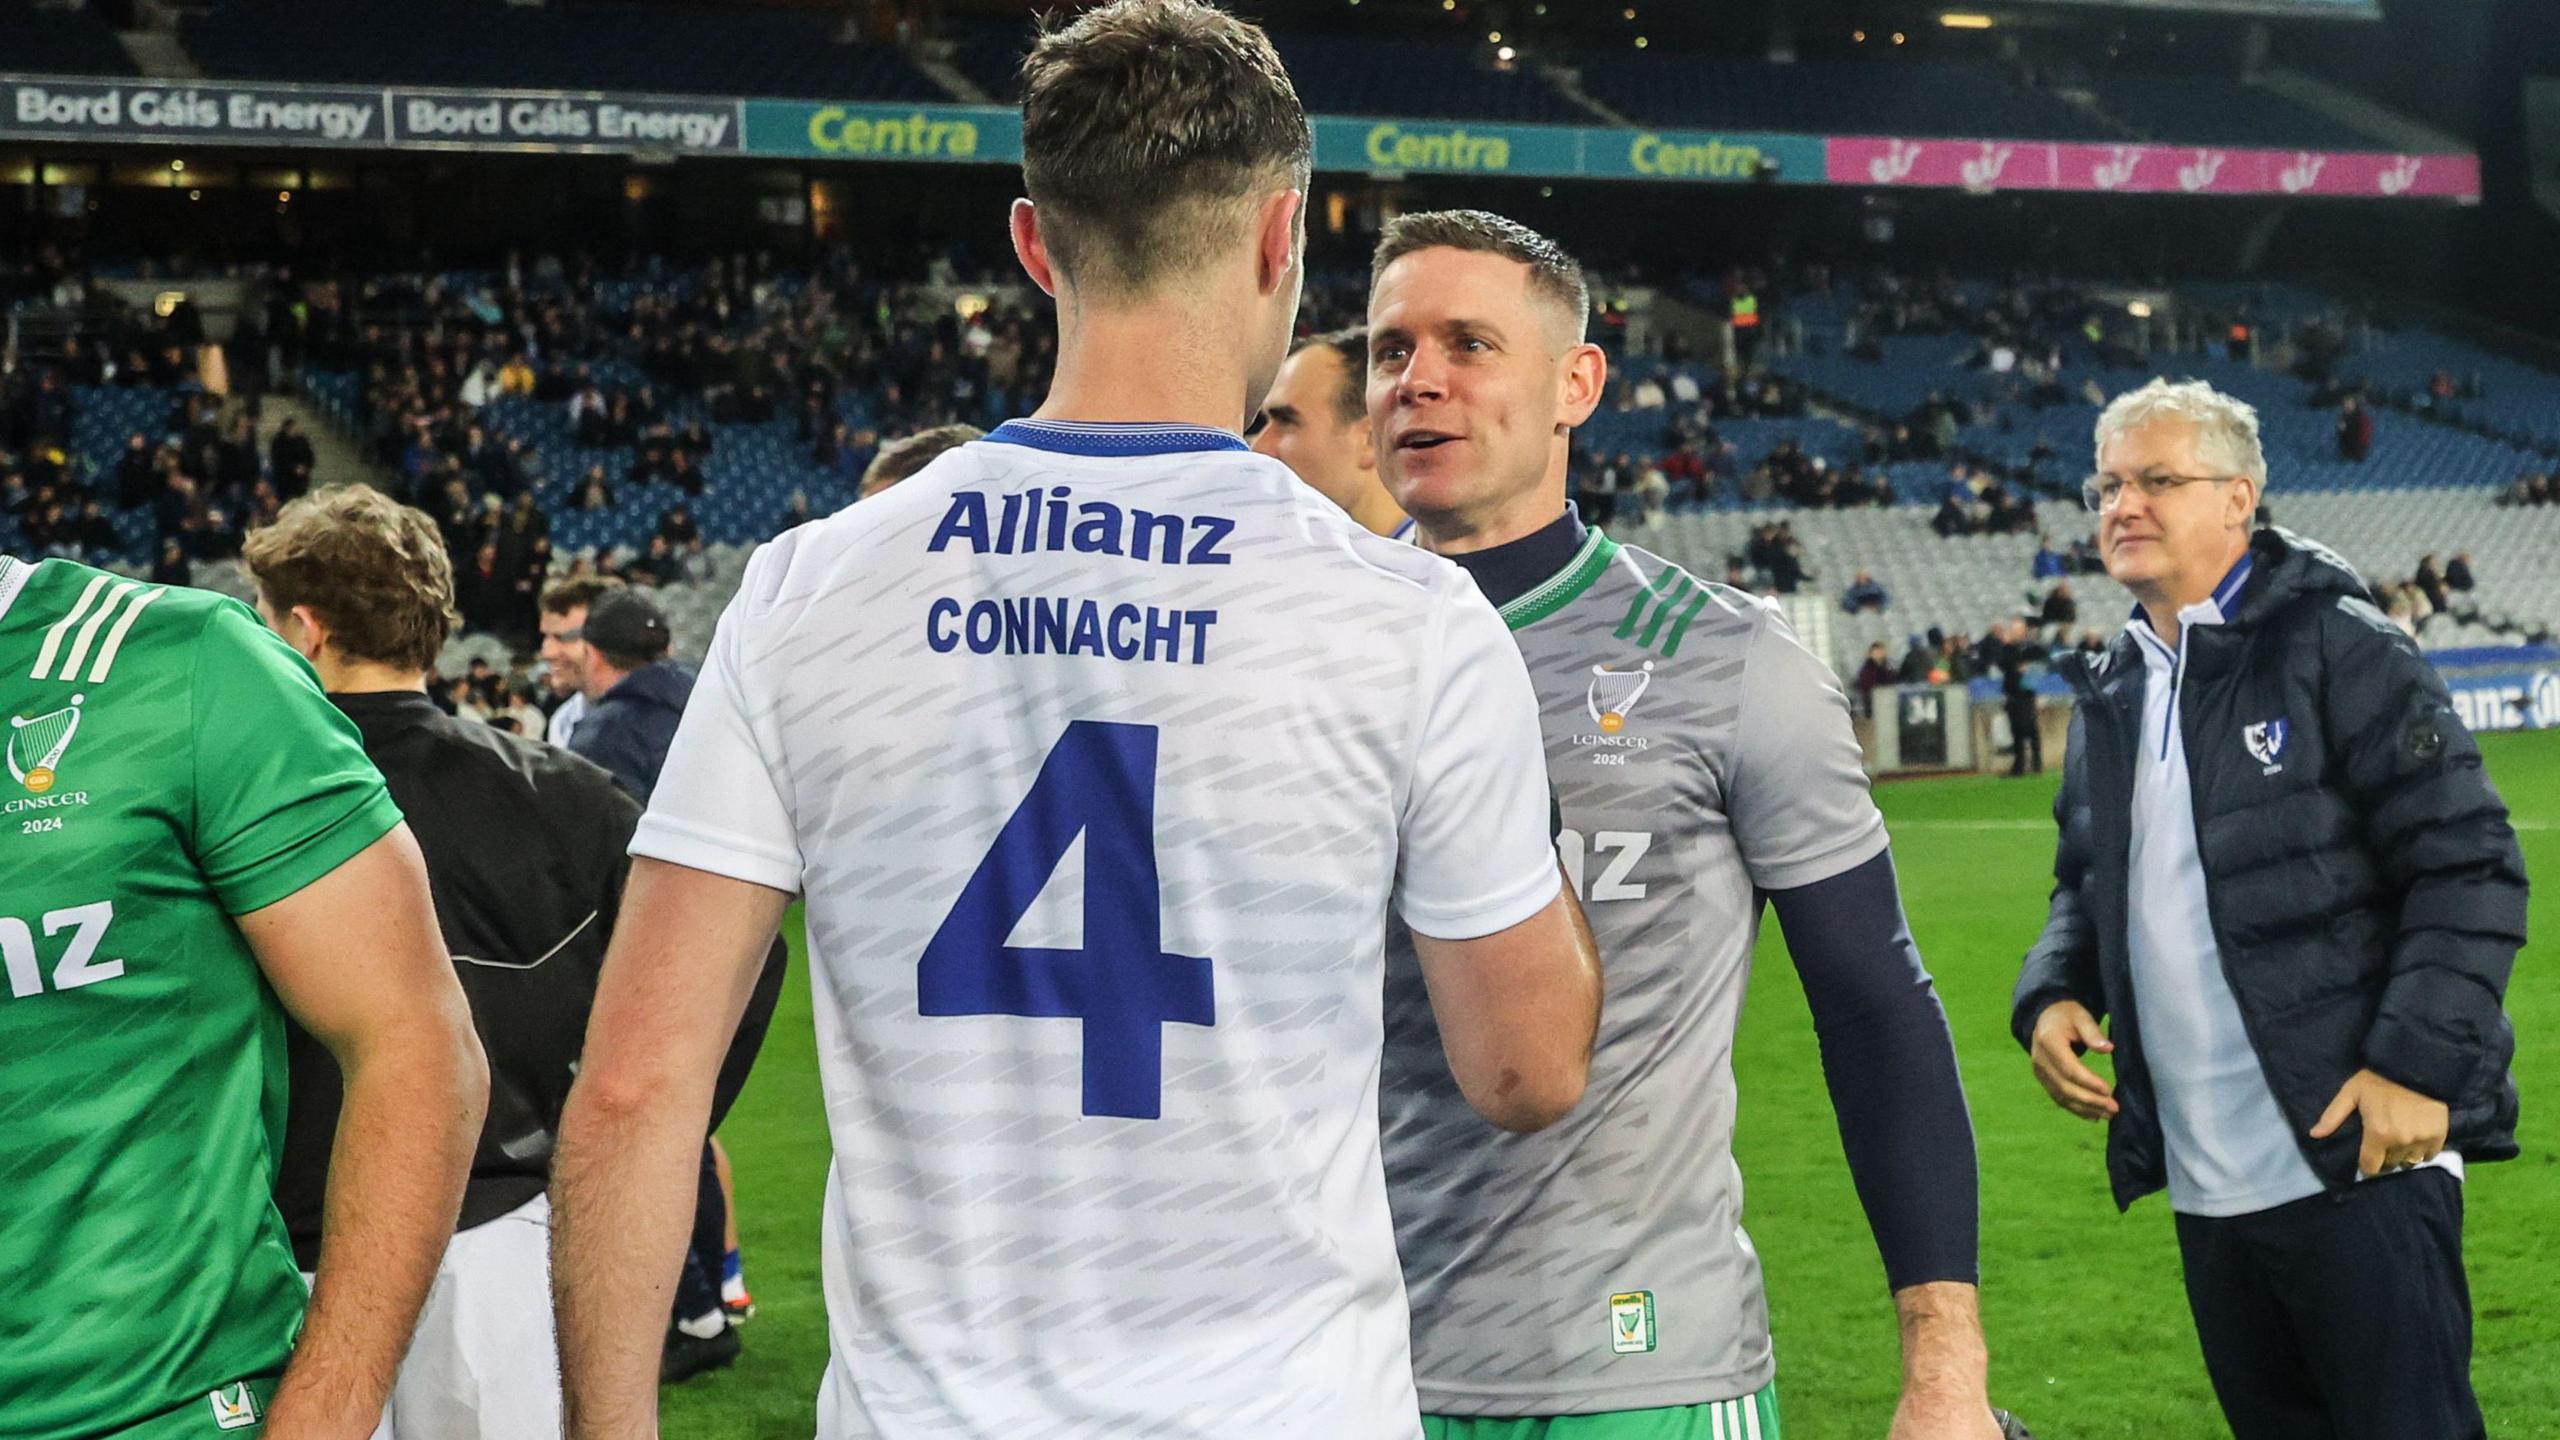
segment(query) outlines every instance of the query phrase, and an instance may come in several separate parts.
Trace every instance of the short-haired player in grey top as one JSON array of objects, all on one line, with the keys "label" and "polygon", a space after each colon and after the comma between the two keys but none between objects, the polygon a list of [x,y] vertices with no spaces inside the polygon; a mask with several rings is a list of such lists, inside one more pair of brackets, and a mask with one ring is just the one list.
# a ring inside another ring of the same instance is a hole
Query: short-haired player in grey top
[{"label": "short-haired player in grey top", "polygon": [[1478,211],[1405,216],[1388,226],[1373,270],[1367,400],[1384,482],[1432,548],[1467,567],[1513,628],[1539,696],[1563,853],[1601,947],[1609,987],[1586,1099],[1563,1122],[1535,1136],[1488,1133],[1448,1080],[1411,962],[1390,954],[1382,1137],[1414,1318],[1416,1379],[1433,1440],[1465,1440],[1537,1416],[1549,1440],[1712,1434],[1750,1440],[1775,1432],[1774,1364],[1758,1261],[1741,1226],[1742,1185],[1730,1151],[1737,1097],[1731,1054],[1763,895],[1773,899],[1808,997],[1851,1172],[1883,1256],[1906,1354],[1893,1440],[1990,1440],[2002,1432],[1984,1396],[1986,1358],[1975,1304],[1977,1192],[1973,1138],[1947,1024],[1903,918],[1884,826],[1870,798],[1844,695],[1829,669],[1798,642],[1775,607],[1584,528],[1564,498],[1569,433],[1601,399],[1606,361],[1584,338],[1588,291],[1572,258],[1526,227]]}]

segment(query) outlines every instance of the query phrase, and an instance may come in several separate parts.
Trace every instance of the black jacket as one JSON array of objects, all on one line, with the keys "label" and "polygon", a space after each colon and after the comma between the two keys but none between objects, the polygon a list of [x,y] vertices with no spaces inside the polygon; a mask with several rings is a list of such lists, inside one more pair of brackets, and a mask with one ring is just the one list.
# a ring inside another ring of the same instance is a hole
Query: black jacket
[{"label": "black jacket", "polygon": [[[2518,1097],[2510,1072],[2515,1039],[2501,1002],[2525,930],[2527,878],[2509,817],[2431,664],[2366,598],[2362,582],[2334,554],[2289,532],[2266,529],[2253,537],[2254,571],[2226,625],[2189,628],[2177,712],[2187,755],[2211,920],[2226,975],[2277,1102],[2312,1168],[2331,1189],[2353,1183],[2361,1134],[2353,1123],[2319,1143],[2306,1134],[2348,1078],[2364,1067],[2449,1105],[2449,1145],[2473,1162],[2514,1158]],[[2129,820],[2147,670],[2131,636],[2120,636],[2101,657],[2058,659],[2078,698],[2056,816],[2060,831],[2048,923],[2026,959],[2014,998],[2012,1031],[2024,1046],[2044,1008],[2067,997],[2112,1020],[2119,1112],[2110,1125],[2106,1161],[2120,1207],[2166,1185],[2162,1132],[2143,1049],[2127,957]]]},{"label": "black jacket", "polygon": [[[445,715],[420,691],[332,695],[331,699],[357,723],[367,754],[382,771],[424,854],[440,929],[455,962],[491,1067],[490,1100],[459,1221],[466,1229],[510,1212],[541,1192],[627,870],[626,851],[641,810],[601,769],[564,751]],[[290,1105],[277,1199],[304,1269],[315,1264],[332,1137],[339,1115],[342,1078],[329,1052],[297,1025],[288,1028]]]},{"label": "black jacket", "polygon": [[[457,1226],[467,1230],[516,1209],[545,1189],[561,1117],[629,867],[627,851],[641,809],[602,769],[564,750],[446,715],[420,691],[331,695],[357,725],[367,754],[381,770],[423,853],[442,938],[453,956],[490,1068],[490,1099]],[[342,1077],[330,1052],[298,1025],[288,1024],[289,1109],[276,1198],[303,1269],[316,1266],[331,1148],[340,1112]],[[776,942],[716,1083],[711,1123],[716,1128],[741,1090],[771,1018],[783,976],[784,947]]]},{"label": "black jacket", "polygon": [[652,793],[694,684],[693,678],[670,661],[658,661],[627,674],[592,705],[571,736],[571,749],[606,769],[645,806]]}]

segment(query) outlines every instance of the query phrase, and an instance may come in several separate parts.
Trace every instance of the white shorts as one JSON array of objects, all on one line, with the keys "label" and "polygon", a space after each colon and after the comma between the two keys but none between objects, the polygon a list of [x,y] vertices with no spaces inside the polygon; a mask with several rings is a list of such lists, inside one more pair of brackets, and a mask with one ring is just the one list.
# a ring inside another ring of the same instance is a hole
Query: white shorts
[{"label": "white shorts", "polygon": [[561,1393],[548,1265],[549,1211],[547,1196],[538,1195],[514,1211],[455,1235],[436,1274],[375,1440],[562,1440]]}]

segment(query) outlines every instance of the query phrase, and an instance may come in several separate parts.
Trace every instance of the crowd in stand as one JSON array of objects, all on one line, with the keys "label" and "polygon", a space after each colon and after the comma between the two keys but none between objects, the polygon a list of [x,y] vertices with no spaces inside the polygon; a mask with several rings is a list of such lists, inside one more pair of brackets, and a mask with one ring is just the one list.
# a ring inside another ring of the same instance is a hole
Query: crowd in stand
[{"label": "crowd in stand", "polygon": [[2560,503],[2560,478],[2546,472],[2529,472],[2522,475],[2497,497],[2496,504],[2507,507],[2525,506],[2536,507]]},{"label": "crowd in stand", "polygon": [[1944,539],[1962,536],[2028,533],[2038,529],[2035,504],[1983,469],[1960,463],[1952,467],[1948,489],[1931,520],[1931,529]]}]

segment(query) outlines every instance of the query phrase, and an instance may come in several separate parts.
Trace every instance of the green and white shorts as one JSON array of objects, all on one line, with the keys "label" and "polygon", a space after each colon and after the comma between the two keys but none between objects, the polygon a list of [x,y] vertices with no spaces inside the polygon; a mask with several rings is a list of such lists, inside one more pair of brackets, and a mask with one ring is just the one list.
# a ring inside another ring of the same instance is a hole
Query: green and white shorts
[{"label": "green and white shorts", "polygon": [[1423,1416],[1424,1440],[1781,1440],[1775,1381],[1755,1393],[1733,1399],[1694,1405],[1580,1415],[1521,1418]]}]

